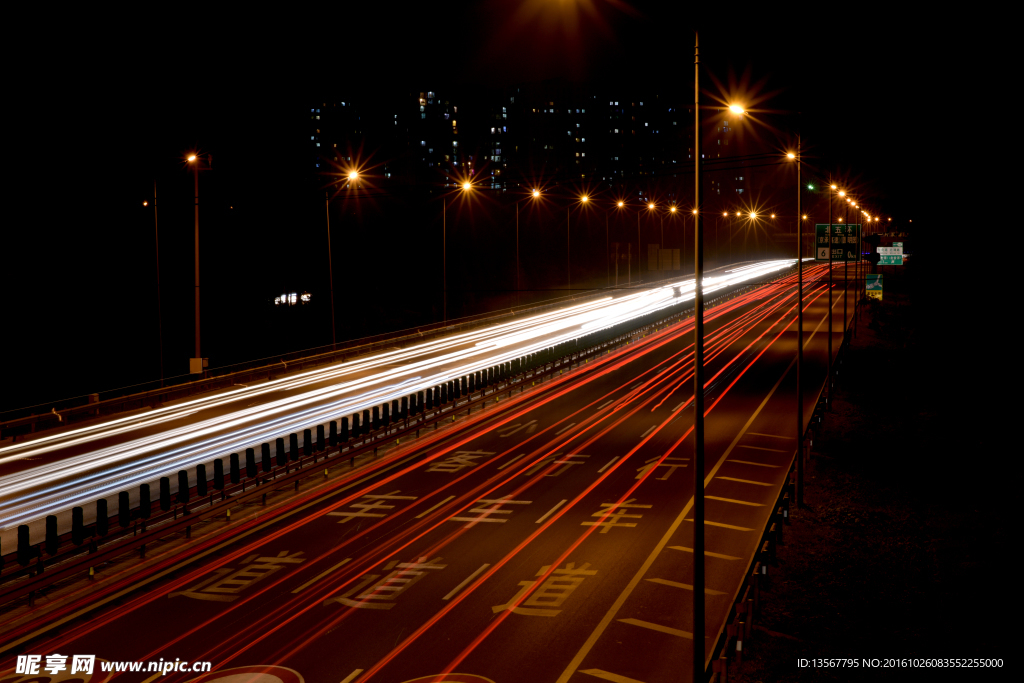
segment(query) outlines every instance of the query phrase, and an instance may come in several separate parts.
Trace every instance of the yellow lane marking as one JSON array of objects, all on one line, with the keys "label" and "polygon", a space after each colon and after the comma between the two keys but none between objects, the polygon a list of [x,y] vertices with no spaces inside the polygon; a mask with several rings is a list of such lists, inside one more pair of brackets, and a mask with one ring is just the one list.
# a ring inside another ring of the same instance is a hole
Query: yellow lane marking
[{"label": "yellow lane marking", "polygon": [[676,636],[693,640],[693,633],[660,625],[632,618],[619,619],[620,622],[649,629]]},{"label": "yellow lane marking", "polygon": [[453,495],[439,502],[430,508],[415,517],[417,519],[422,518],[431,512],[432,512],[446,503],[455,498],[455,496]]},{"label": "yellow lane marking", "polygon": [[497,469],[500,470],[512,464],[527,454],[523,453],[509,461],[498,467]]},{"label": "yellow lane marking", "polygon": [[353,558],[346,558],[337,564],[326,570],[312,579],[308,581],[292,591],[293,594],[297,594],[312,584],[323,578],[332,572],[350,561]]},{"label": "yellow lane marking", "polygon": [[556,435],[560,435],[571,428],[577,424],[575,422],[571,423],[570,423],[554,434]]},{"label": "yellow lane marking", "polygon": [[341,681],[341,683],[350,683],[355,680],[356,677],[363,672],[363,669],[355,669],[351,674]]},{"label": "yellow lane marking", "polygon": [[563,499],[562,501],[557,504],[540,518],[536,521],[537,525],[541,523],[556,511],[563,505],[567,502],[567,499]]},{"label": "yellow lane marking", "polygon": [[768,487],[773,486],[773,484],[743,479],[723,476],[719,476],[717,479],[732,481],[749,484],[763,486]]},{"label": "yellow lane marking", "polygon": [[598,669],[589,669],[587,670],[580,670],[580,673],[586,674],[609,681],[613,683],[644,683],[636,679],[630,678],[609,672]]},{"label": "yellow lane marking", "polygon": [[598,473],[602,473],[609,467],[617,460],[618,460],[620,456],[615,456],[604,466],[600,469],[599,468]]},{"label": "yellow lane marking", "polygon": [[[743,558],[707,551],[703,552],[707,556],[728,560],[739,560]],[[693,553],[693,549],[691,548],[680,546],[669,546],[670,549]]]},{"label": "yellow lane marking", "polygon": [[763,433],[747,432],[747,434],[758,436],[761,436],[775,438],[790,440],[795,440],[795,437],[787,436],[776,435]]},{"label": "yellow lane marking", "polygon": [[727,498],[722,497],[705,495],[705,499],[715,500],[737,504],[756,507],[763,507],[764,504],[750,502]]},{"label": "yellow lane marking", "polygon": [[750,465],[772,468],[778,468],[778,465],[773,465],[753,462],[749,461],[739,460],[729,460],[728,462]]},{"label": "yellow lane marking", "polygon": [[789,451],[778,449],[761,447],[745,445],[740,445],[737,447],[747,449],[768,451],[773,452],[785,453]]},{"label": "yellow lane marking", "polygon": [[472,574],[464,580],[442,599],[444,600],[448,600],[458,593],[461,589],[469,583],[482,572],[490,566],[490,564],[484,564]]},{"label": "yellow lane marking", "polygon": [[[681,583],[669,580],[656,578],[645,579],[650,582],[660,584],[692,591],[694,586],[690,584]],[[709,595],[724,595],[724,592],[711,589],[705,588],[705,593]]]},{"label": "yellow lane marking", "polygon": [[[745,531],[753,531],[753,528],[748,528],[721,523],[704,520],[705,525],[709,525],[714,526],[736,530]],[[689,518],[684,521],[694,522],[693,518]]]},{"label": "yellow lane marking", "polygon": [[[667,544],[693,506],[693,495],[688,501],[626,587],[609,609],[559,677],[555,683],[567,683],[600,638],[637,585]],[[775,384],[739,431],[734,439],[704,479],[704,487],[708,486],[732,452],[734,448],[760,414],[797,361],[794,357]],[[705,665],[709,657],[705,647]],[[732,527],[740,530],[753,531],[737,527]]]}]

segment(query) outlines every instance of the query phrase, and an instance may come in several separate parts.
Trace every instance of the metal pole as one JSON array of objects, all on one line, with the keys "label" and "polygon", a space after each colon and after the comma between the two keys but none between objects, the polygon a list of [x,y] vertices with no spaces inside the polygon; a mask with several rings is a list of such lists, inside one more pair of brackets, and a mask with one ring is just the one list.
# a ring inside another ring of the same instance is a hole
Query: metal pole
[{"label": "metal pole", "polygon": [[803,306],[802,250],[801,176],[801,141],[798,133],[798,140],[796,157],[797,167],[797,212],[796,216],[797,230],[796,246],[798,265],[798,309],[797,324],[798,334],[796,374],[797,420],[797,448],[796,459],[797,479],[796,502],[797,507],[801,507],[803,503],[803,426],[803,403],[802,380],[803,318],[802,314]]},{"label": "metal pole", "polygon": [[326,216],[329,268],[330,297],[332,330],[332,351],[336,351],[335,315],[333,293],[334,295],[333,284],[333,273],[330,230],[329,219],[329,195],[325,191],[325,206]]},{"label": "metal pole", "polygon": [[844,213],[844,222],[845,224],[843,246],[844,266],[844,287],[843,310],[843,330],[842,345],[845,345],[847,340],[848,320],[847,316],[848,282],[848,260],[849,255],[848,242],[848,236],[850,231],[848,219],[848,213],[850,202],[848,202]]},{"label": "metal pole", "polygon": [[610,286],[611,282],[610,275],[610,268],[609,255],[610,251],[609,242],[609,229],[608,225],[609,221],[608,215],[606,212],[606,288]]},{"label": "metal pole", "polygon": [[519,271],[520,267],[519,246],[519,200],[516,203],[516,304],[519,305],[520,279]]},{"label": "metal pole", "polygon": [[827,360],[826,409],[831,411],[832,387],[832,341],[833,331],[832,308],[833,304],[832,299],[832,277],[833,243],[832,208],[832,190],[830,183],[829,200],[829,218],[827,231],[829,247],[828,248],[828,324],[827,347]]},{"label": "metal pole", "polygon": [[195,323],[195,358],[201,358],[200,339],[200,286],[199,253],[199,189],[198,178],[200,159],[197,154],[195,161],[194,170],[194,192],[195,196],[194,207],[194,269]]},{"label": "metal pole", "polygon": [[159,353],[159,364],[160,368],[161,388],[164,384],[162,325],[161,292],[160,284],[158,219],[157,212],[157,194],[156,181],[154,181],[154,225],[156,256],[156,273],[157,295],[158,317]]},{"label": "metal pole", "polygon": [[695,220],[694,243],[695,247],[694,364],[694,502],[693,506],[694,532],[693,555],[694,559],[693,620],[693,683],[703,683],[706,677],[705,654],[705,598],[704,531],[704,440],[703,293],[702,288],[703,262],[701,226],[702,214],[701,160],[700,145],[701,136],[699,106],[699,93],[700,87],[699,36],[695,33],[695,132],[694,139],[695,173]]},{"label": "metal pole", "polygon": [[638,282],[642,282],[642,270],[641,253],[640,230],[640,218],[641,212],[638,211]]},{"label": "metal pole", "polygon": [[446,324],[447,318],[447,307],[446,272],[446,200],[443,199],[443,281],[443,320]]},{"label": "metal pole", "polygon": [[568,292],[571,295],[571,258],[570,235],[570,210],[567,206],[567,270]]}]

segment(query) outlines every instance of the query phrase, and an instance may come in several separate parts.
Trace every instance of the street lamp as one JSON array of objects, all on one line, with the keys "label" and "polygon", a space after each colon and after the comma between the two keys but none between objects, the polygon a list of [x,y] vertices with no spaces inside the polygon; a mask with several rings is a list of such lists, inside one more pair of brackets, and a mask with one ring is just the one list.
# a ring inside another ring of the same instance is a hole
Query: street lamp
[{"label": "street lamp", "polygon": [[806,219],[806,215],[801,216],[801,201],[802,197],[801,174],[801,163],[798,156],[801,150],[801,142],[799,134],[797,140],[797,152],[787,153],[787,158],[796,161],[797,183],[796,181],[797,194],[796,247],[798,272],[797,337],[796,380],[796,406],[797,428],[796,432],[797,446],[797,480],[796,501],[797,507],[801,507],[803,503],[803,437],[804,433],[803,416],[804,412],[801,374],[802,370],[803,328],[803,276],[802,261],[803,257],[802,238],[802,220]]}]

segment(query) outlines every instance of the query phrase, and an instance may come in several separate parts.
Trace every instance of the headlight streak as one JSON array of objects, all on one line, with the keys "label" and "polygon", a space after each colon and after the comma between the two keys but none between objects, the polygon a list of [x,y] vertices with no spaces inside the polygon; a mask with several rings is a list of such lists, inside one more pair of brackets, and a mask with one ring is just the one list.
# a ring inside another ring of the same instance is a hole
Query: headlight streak
[{"label": "headlight streak", "polygon": [[[152,481],[161,476],[256,445],[283,434],[296,431],[471,373],[694,298],[694,282],[692,278],[672,285],[592,301],[471,332],[287,377],[250,387],[242,387],[134,416],[121,418],[0,449],[0,464],[121,436],[145,428],[151,428],[199,412],[277,392],[300,390],[307,385],[372,371],[391,364],[411,360],[402,366],[242,409],[125,442],[5,476],[0,491],[0,516],[6,529],[129,486]],[[709,293],[740,282],[764,276],[793,265],[793,259],[745,265],[705,279],[705,291]],[[397,382],[390,386],[371,389],[382,382]],[[428,353],[437,353],[435,357],[413,360]],[[345,395],[361,389],[365,392],[355,397]],[[675,297],[673,287],[682,293]]]}]

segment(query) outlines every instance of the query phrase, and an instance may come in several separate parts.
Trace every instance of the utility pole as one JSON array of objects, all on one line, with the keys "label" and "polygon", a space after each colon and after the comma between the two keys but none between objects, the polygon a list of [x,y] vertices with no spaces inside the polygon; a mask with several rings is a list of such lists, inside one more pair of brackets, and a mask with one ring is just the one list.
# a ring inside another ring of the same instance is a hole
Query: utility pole
[{"label": "utility pole", "polygon": [[159,361],[161,384],[161,389],[164,385],[163,347],[162,332],[161,288],[160,283],[159,243],[157,207],[157,187],[155,179],[154,181],[154,224],[156,259],[156,272],[158,319],[159,351]]}]

